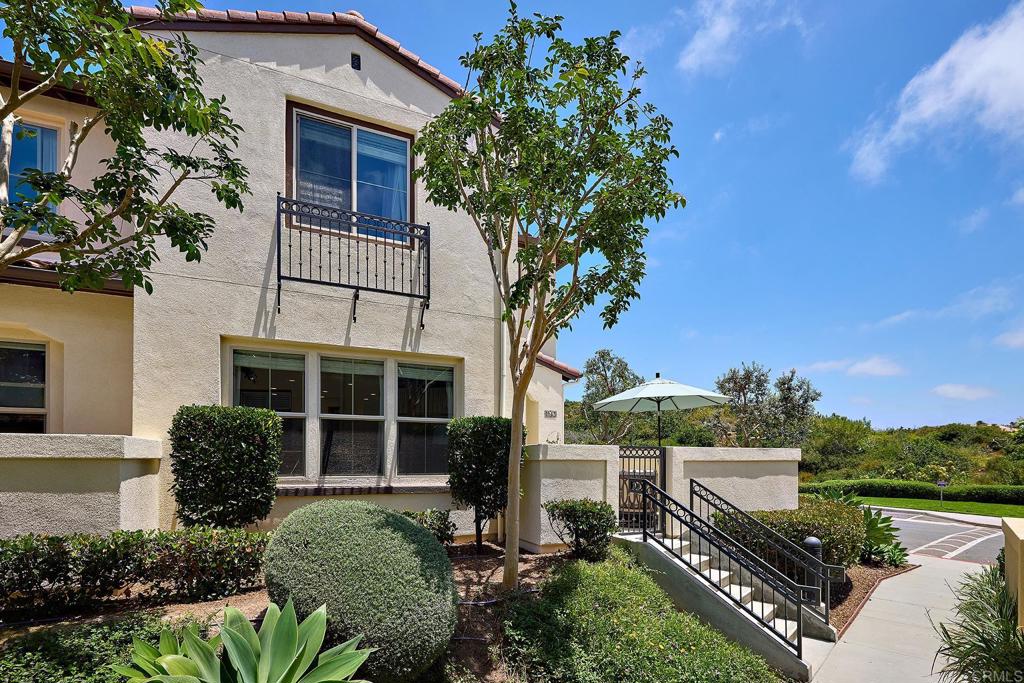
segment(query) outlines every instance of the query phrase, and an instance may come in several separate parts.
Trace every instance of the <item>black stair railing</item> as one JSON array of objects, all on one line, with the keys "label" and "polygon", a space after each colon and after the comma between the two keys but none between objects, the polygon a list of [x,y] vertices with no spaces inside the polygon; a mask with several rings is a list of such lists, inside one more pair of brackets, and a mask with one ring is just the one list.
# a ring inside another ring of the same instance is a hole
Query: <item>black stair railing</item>
[{"label": "black stair railing", "polygon": [[[798,658],[802,658],[803,618],[804,605],[819,591],[811,587],[799,585],[770,565],[746,550],[742,544],[673,498],[666,492],[646,479],[633,479],[629,485],[642,497],[644,523],[642,530],[644,542],[652,541],[672,555],[767,630],[770,634],[795,653]],[[792,636],[787,622],[796,624]],[[723,578],[729,573],[728,582]]]},{"label": "black stair railing", "polygon": [[843,567],[829,564],[783,536],[696,480],[690,479],[690,508],[704,520],[741,541],[746,549],[777,569],[795,583],[819,589],[807,604],[808,608],[828,623],[830,612],[831,583],[845,581],[845,571]]}]

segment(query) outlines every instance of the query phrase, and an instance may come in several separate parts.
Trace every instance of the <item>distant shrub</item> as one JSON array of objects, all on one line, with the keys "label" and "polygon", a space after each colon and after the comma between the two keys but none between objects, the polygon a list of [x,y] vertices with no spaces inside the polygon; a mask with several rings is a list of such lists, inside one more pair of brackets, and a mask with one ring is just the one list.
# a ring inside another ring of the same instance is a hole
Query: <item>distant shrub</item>
[{"label": "distant shrub", "polygon": [[[866,497],[940,499],[940,488],[933,483],[913,481],[878,479],[863,479],[859,480],[837,480],[800,484],[800,493],[816,493],[829,489],[836,489]],[[1024,486],[963,484],[947,486],[941,496],[946,500],[1013,504],[1024,505]]]},{"label": "distant shrub", "polygon": [[166,603],[181,599],[210,599],[234,594],[261,585],[261,560],[267,537],[265,533],[231,529],[213,529],[194,527],[172,531],[116,531],[108,535],[76,534],[61,536],[26,535],[0,540],[0,612],[12,610],[58,611],[107,599],[120,591],[135,590],[137,595],[155,603]]},{"label": "distant shrub", "polygon": [[525,596],[509,603],[502,651],[518,680],[548,683],[590,683],[619,681],[637,683],[728,681],[759,683],[778,681],[779,677],[760,658],[699,621],[693,614],[677,611],[668,597],[644,570],[634,564],[621,549],[613,548],[609,560],[594,564],[576,560],[561,567],[542,585],[540,594]]},{"label": "distant shrub", "polygon": [[[828,500],[801,495],[798,509],[761,511],[750,513],[757,519],[801,548],[805,539],[812,536],[818,538],[822,543],[823,560],[828,564],[850,567],[859,560],[866,536],[863,512],[857,507],[848,505],[840,501]],[[742,543],[745,534],[741,528],[732,524],[728,519],[719,520],[720,526]]]},{"label": "distant shrub", "polygon": [[429,531],[443,546],[451,545],[454,541],[454,535],[457,528],[456,524],[450,520],[450,510],[431,508],[421,511],[402,511],[402,515],[412,520]]},{"label": "distant shrub", "polygon": [[544,506],[552,527],[559,539],[570,548],[572,555],[577,558],[592,561],[598,561],[606,558],[611,538],[618,525],[614,510],[611,505],[605,502],[588,499],[572,499],[548,502]]},{"label": "distant shrub", "polygon": [[704,425],[683,421],[676,429],[670,439],[673,444],[685,447],[714,447],[716,444],[716,435],[712,429]]},{"label": "distant shrub", "polygon": [[177,504],[177,514],[186,526],[242,527],[268,517],[274,502],[282,451],[282,420],[273,410],[241,407],[192,405],[180,407],[172,420],[169,436],[172,445],[171,467],[174,478],[172,488]]},{"label": "distant shrub", "polygon": [[338,644],[362,633],[364,646],[378,648],[367,661],[364,677],[377,683],[403,683],[417,679],[446,649],[455,629],[457,595],[450,562],[444,549],[427,530],[398,513],[369,503],[353,501],[325,500],[296,509],[277,528],[267,550],[263,567],[270,600],[281,605],[291,599],[300,618],[304,618],[325,603],[328,617],[327,645]]}]

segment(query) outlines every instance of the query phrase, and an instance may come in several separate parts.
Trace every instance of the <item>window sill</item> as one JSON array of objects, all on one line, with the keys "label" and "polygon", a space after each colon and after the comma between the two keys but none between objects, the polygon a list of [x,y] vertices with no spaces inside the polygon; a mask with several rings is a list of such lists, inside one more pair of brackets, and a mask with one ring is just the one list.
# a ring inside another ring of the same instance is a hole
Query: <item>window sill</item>
[{"label": "window sill", "polygon": [[396,494],[425,494],[448,493],[451,489],[446,485],[417,485],[411,484],[351,486],[313,485],[288,484],[280,483],[277,487],[277,495],[282,497],[297,496],[330,496],[353,495]]}]

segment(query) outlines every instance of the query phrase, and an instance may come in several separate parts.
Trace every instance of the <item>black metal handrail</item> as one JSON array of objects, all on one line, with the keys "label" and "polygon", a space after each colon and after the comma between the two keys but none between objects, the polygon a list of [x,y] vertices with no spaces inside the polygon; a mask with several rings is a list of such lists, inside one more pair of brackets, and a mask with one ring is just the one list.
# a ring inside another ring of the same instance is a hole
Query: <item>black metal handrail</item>
[{"label": "black metal handrail", "polygon": [[277,242],[278,304],[280,308],[280,283],[287,280],[354,289],[356,301],[360,291],[396,294],[421,300],[425,307],[430,298],[430,226],[285,197],[278,195],[276,224]]},{"label": "black metal handrail", "polygon": [[846,580],[844,567],[829,564],[794,543],[696,480],[690,479],[690,507],[701,517],[716,526],[722,526],[723,520],[727,528],[740,531],[746,548],[799,584],[820,588],[820,593],[808,605],[809,609],[829,623],[831,583]]},{"label": "black metal handrail", "polygon": [[[642,496],[644,520],[656,520],[653,525],[642,524],[643,541],[652,540],[689,568],[794,652],[798,658],[802,658],[803,607],[811,595],[818,595],[818,591],[812,587],[799,585],[770,565],[746,550],[743,545],[672,497],[666,492],[646,479],[635,479],[630,482],[632,489]],[[737,585],[739,589],[735,594],[698,565],[694,566],[693,559],[706,552],[712,567],[722,571],[726,565],[731,576],[729,586]],[[760,602],[772,606],[772,614],[768,617],[754,609],[753,602],[745,602],[742,595],[748,586],[752,592],[756,588],[760,590]],[[776,618],[796,621],[796,632],[792,639],[787,632],[780,631],[776,624]],[[685,554],[679,551],[679,546],[666,542],[666,539],[682,539],[684,533],[689,535],[690,551]]]}]

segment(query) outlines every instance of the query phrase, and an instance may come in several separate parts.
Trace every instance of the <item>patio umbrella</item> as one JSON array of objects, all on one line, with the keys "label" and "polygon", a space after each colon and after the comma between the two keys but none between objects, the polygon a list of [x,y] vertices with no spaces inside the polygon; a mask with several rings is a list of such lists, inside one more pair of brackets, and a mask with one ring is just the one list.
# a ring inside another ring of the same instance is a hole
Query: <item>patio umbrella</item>
[{"label": "patio umbrella", "polygon": [[712,391],[661,378],[660,373],[656,373],[655,379],[647,382],[595,403],[596,410],[604,412],[657,412],[657,424],[659,447],[662,441],[661,426],[661,411],[666,410],[686,410],[704,407],[723,405],[730,401],[729,397]]}]

